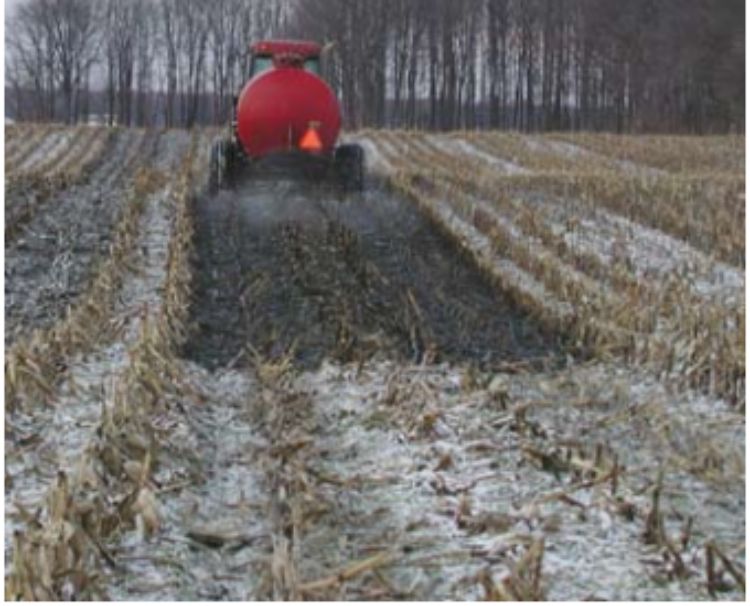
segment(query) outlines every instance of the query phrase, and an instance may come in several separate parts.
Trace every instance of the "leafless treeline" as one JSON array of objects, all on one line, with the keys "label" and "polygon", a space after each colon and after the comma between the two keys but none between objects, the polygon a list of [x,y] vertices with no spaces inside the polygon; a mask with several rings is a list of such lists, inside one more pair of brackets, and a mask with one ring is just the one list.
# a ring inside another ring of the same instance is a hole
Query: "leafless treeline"
[{"label": "leafless treeline", "polygon": [[601,129],[621,131],[661,130],[702,132],[744,129],[744,0],[303,0],[295,13],[297,31],[335,42],[330,77],[343,94],[348,116],[357,124],[383,124],[440,129],[486,127],[519,129]]},{"label": "leafless treeline", "polygon": [[8,19],[6,26],[6,88],[11,109],[19,119],[80,121],[94,114],[104,121],[126,125],[144,125],[191,126],[197,123],[219,123],[226,120],[232,97],[242,85],[249,70],[249,42],[260,37],[277,35],[287,21],[288,1],[241,0],[27,0]]},{"label": "leafless treeline", "polygon": [[246,78],[249,64],[248,43],[262,37],[289,36],[315,39],[327,43],[326,74],[341,97],[349,126],[398,126],[438,129],[468,128],[565,129],[632,131],[718,132],[744,130],[744,4],[743,0],[354,0],[27,0],[7,25],[6,83],[10,105],[20,119],[53,119],[75,121],[94,112],[120,124],[188,125],[225,122],[231,101]]}]

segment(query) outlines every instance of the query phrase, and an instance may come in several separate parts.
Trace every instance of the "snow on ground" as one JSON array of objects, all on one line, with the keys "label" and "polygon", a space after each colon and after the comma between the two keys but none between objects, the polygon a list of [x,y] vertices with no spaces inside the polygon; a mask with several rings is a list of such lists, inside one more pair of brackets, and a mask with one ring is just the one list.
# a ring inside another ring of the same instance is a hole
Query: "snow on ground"
[{"label": "snow on ground", "polygon": [[[536,258],[547,259],[549,263],[557,268],[561,275],[567,275],[577,282],[584,285],[592,292],[603,290],[603,285],[594,281],[584,273],[560,261],[557,255],[547,250],[541,240],[525,234],[513,219],[505,215],[495,206],[474,196],[468,196],[467,200],[471,203],[474,209],[479,209],[493,217],[498,226],[502,227],[509,236],[518,243],[523,243]],[[614,296],[612,292],[607,294]]]},{"label": "snow on ground", "polygon": [[[115,395],[113,391],[117,379],[130,363],[129,350],[138,339],[146,309],[154,311],[161,301],[163,284],[166,276],[167,256],[171,230],[169,199],[171,189],[165,188],[147,198],[140,222],[139,237],[135,247],[133,263],[138,269],[126,276],[112,316],[112,325],[119,328],[117,340],[92,351],[86,351],[70,361],[65,380],[56,398],[49,406],[11,413],[6,419],[6,463],[6,478],[11,484],[6,489],[6,528],[16,528],[19,522],[18,502],[28,511],[34,511],[60,469],[70,474],[83,472],[76,466],[86,450],[94,447],[94,433],[101,419],[103,401],[111,405]],[[180,145],[169,145],[170,150],[157,165],[165,168],[179,159]],[[12,532],[5,532],[6,562],[8,557]],[[29,442],[29,447],[17,447],[21,442]]]},{"label": "snow on ground", "polygon": [[391,158],[397,157],[407,152],[410,144],[398,138],[391,140],[379,137],[377,143],[377,145],[381,147],[385,155]]},{"label": "snow on ground", "polygon": [[580,147],[566,142],[560,142],[540,137],[525,136],[521,138],[523,142],[532,152],[543,153],[553,153],[565,157],[582,158],[593,158],[602,159],[602,157]]},{"label": "snow on ground", "polygon": [[266,512],[268,505],[268,489],[258,453],[270,447],[261,435],[251,407],[252,395],[259,388],[249,373],[229,370],[212,373],[186,362],[181,370],[195,392],[203,394],[200,403],[191,401],[165,412],[155,423],[162,437],[159,469],[153,479],[164,488],[157,493],[162,531],[148,541],[138,532],[126,533],[118,547],[120,566],[110,581],[110,598],[116,600],[216,600],[220,599],[243,600],[252,598],[261,587],[263,569],[267,568],[266,553],[270,550],[271,530]]},{"label": "snow on ground", "polygon": [[[586,223],[584,241],[588,238],[591,243],[590,250],[606,261],[612,261],[616,250],[631,262],[638,276],[656,276],[665,278],[672,274],[688,278],[695,294],[715,301],[717,297],[729,304],[738,304],[744,297],[745,277],[743,271],[725,263],[715,261],[685,242],[672,237],[664,233],[602,210],[597,210],[594,219]],[[573,236],[577,245],[581,245],[576,232]]]},{"label": "snow on ground", "polygon": [[[467,384],[466,368],[407,366],[391,362],[373,362],[362,365],[323,364],[320,369],[288,377],[282,390],[267,391],[248,370],[224,370],[211,374],[188,363],[182,367],[194,394],[160,420],[167,443],[156,480],[166,489],[159,497],[163,525],[161,533],[147,542],[135,532],[128,533],[118,549],[122,566],[112,579],[114,599],[268,599],[282,566],[303,596],[345,599],[480,599],[485,595],[481,580],[488,574],[497,582],[509,572],[533,542],[543,540],[542,589],[551,600],[688,600],[705,598],[703,542],[712,537],[731,554],[741,545],[744,509],[743,473],[744,419],[720,404],[692,394],[677,398],[650,377],[605,364],[572,367],[551,373],[477,376]],[[693,519],[686,578],[672,578],[661,550],[643,540],[653,485],[661,469],[664,474],[662,505],[667,531],[676,537],[688,517]],[[610,481],[588,486],[563,464],[558,470],[539,464],[536,453],[562,454],[568,449],[575,453],[571,461],[608,466],[617,458],[621,471],[615,495]],[[271,484],[279,472],[290,475],[283,498],[291,508],[294,532],[288,561],[279,562]],[[720,476],[684,471],[683,456],[709,449],[723,462]],[[373,558],[379,562],[376,575],[364,571],[335,583],[329,593],[305,593],[305,588]],[[268,442],[275,400],[296,418],[280,442]],[[717,499],[716,483],[729,483]],[[663,429],[672,427],[665,444]],[[725,597],[740,598],[734,590]]]},{"label": "snow on ground", "polygon": [[453,149],[455,153],[478,159],[490,165],[491,167],[499,169],[504,174],[514,175],[517,174],[530,174],[529,170],[524,168],[519,165],[488,153],[462,138],[441,140]]},{"label": "snow on ground", "polygon": [[545,137],[536,138],[528,136],[523,138],[524,143],[533,151],[546,152],[551,152],[564,157],[590,159],[597,163],[602,163],[606,165],[614,165],[623,171],[634,175],[653,176],[663,176],[669,173],[665,171],[630,161],[597,153],[566,141],[559,141]]},{"label": "snow on ground", "polygon": [[10,141],[9,145],[6,139],[5,159],[6,169],[16,170],[19,163],[34,151],[47,137],[55,128],[44,125],[22,126],[17,127],[22,130]]},{"label": "snow on ground", "polygon": [[377,146],[373,141],[366,137],[363,137],[356,140],[363,147],[365,154],[366,170],[382,175],[390,174],[394,172],[393,166],[379,150]]},{"label": "snow on ground", "polygon": [[75,129],[54,129],[41,143],[17,168],[18,172],[28,172],[33,170],[38,166],[51,160],[64,152],[66,148],[76,136],[77,132]]},{"label": "snow on ground", "polygon": [[676,275],[684,279],[696,295],[714,301],[718,299],[729,305],[737,305],[744,301],[745,276],[742,270],[711,258],[684,241],[673,237],[659,230],[651,228],[592,205],[585,205],[574,200],[556,201],[530,196],[522,201],[542,208],[545,222],[554,233],[561,235],[573,250],[593,254],[606,265],[619,261],[627,263],[638,278],[660,281]]},{"label": "snow on ground", "polygon": [[434,199],[430,200],[430,209],[439,221],[443,223],[457,236],[463,247],[471,253],[480,267],[489,269],[491,274],[495,274],[502,277],[503,284],[510,290],[515,290],[525,293],[548,308],[551,314],[565,317],[573,313],[573,308],[567,303],[558,300],[533,276],[508,259],[498,255],[489,239],[475,228],[461,218],[448,201]]},{"label": "snow on ground", "polygon": [[[111,599],[278,599],[280,587],[302,598],[359,599],[482,599],[487,585],[509,578],[524,554],[542,544],[541,589],[550,600],[706,600],[706,541],[714,540],[733,561],[745,564],[745,418],[724,402],[691,392],[619,363],[574,363],[549,373],[489,374],[459,365],[417,366],[379,359],[345,366],[326,361],[320,368],[268,380],[258,368],[223,369],[213,373],[184,360],[176,362],[176,395],[150,419],[159,448],[153,480],[161,527],[150,539],[139,528],[123,530],[110,546],[119,566],[101,573]],[[6,420],[6,530],[19,529],[20,503],[32,513],[60,469],[85,475],[77,463],[92,443],[103,403],[111,404],[115,380],[126,368],[145,313],[161,303],[171,225],[170,186],[146,199],[133,261],[112,317],[120,337],[68,361],[67,379],[51,407],[9,413]],[[692,277],[694,292],[711,299],[721,296],[728,305],[744,304],[744,272],[708,258],[685,243],[615,215],[571,201],[523,200],[541,207],[544,220],[574,248],[597,255],[606,264],[626,256],[637,275],[660,280],[675,272]],[[450,201],[436,198],[424,209],[451,230],[476,260],[510,287],[548,305],[553,316],[566,317],[575,307],[556,299],[532,276],[496,253],[490,241],[461,216]],[[388,175],[403,143],[362,136],[369,170]],[[161,138],[155,169],[173,175],[190,142],[189,134],[172,130]],[[522,168],[489,155],[466,140],[442,138],[433,145],[482,162],[504,174],[517,174]],[[679,562],[667,547],[648,543],[646,529],[657,485],[666,534],[679,549]],[[524,234],[489,202],[473,200],[475,206],[493,214],[514,238]],[[571,144],[552,144],[555,153],[581,157],[589,153]],[[202,138],[197,164],[207,165],[207,138]],[[739,601],[744,595],[734,586],[720,597]],[[11,558],[9,530],[6,534],[6,563]],[[427,141],[414,145],[427,152]]]}]

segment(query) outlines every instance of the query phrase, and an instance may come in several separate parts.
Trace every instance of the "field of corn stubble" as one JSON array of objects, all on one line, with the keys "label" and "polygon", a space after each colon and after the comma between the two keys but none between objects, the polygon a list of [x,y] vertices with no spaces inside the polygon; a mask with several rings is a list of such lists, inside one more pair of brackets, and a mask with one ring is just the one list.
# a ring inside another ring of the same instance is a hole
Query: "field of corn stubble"
[{"label": "field of corn stubble", "polygon": [[290,182],[256,182],[211,197],[207,192],[208,153],[215,131],[163,131],[16,125],[5,128],[5,594],[8,599],[684,599],[742,599],[745,593],[744,137],[638,137],[365,131],[349,135],[367,151],[368,186],[361,196]]}]

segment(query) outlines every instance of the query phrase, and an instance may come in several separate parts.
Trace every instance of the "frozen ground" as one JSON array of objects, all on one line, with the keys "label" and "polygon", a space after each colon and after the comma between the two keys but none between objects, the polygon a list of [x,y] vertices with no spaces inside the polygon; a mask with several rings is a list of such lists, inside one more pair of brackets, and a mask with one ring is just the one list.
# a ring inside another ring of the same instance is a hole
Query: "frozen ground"
[{"label": "frozen ground", "polygon": [[138,168],[145,167],[168,173],[187,146],[183,133],[168,134],[161,138],[138,131],[124,131],[118,134],[105,158],[87,182],[62,192],[45,202],[46,212],[37,212],[13,241],[7,243],[5,252],[6,344],[12,343],[21,334],[28,334],[35,328],[46,328],[53,324],[80,294],[97,269],[96,264],[111,246],[112,228],[129,204],[133,203],[132,180]]},{"label": "frozen ground", "polygon": [[[189,133],[120,131],[111,139],[88,180],[54,193],[6,244],[6,345],[26,347],[32,328],[58,328],[107,259],[124,209],[137,202],[134,225],[102,337],[61,351],[45,399],[33,392],[13,394],[18,407],[6,410],[6,585],[27,588],[35,571],[40,597],[132,600],[361,599],[742,600],[745,556],[745,411],[716,395],[686,388],[680,378],[611,356],[593,358],[576,348],[563,328],[586,308],[558,283],[573,280],[616,299],[619,283],[570,264],[570,250],[595,256],[602,267],[622,263],[633,277],[651,285],[678,273],[690,296],[733,314],[744,310],[744,272],[660,231],[577,201],[533,194],[506,202],[488,195],[487,178],[529,179],[536,171],[466,133],[424,136],[372,131],[347,137],[364,145],[370,178],[365,194],[345,196],[328,190],[289,184],[253,184],[212,197],[205,194],[208,143],[216,133],[194,133],[195,157]],[[35,132],[47,151],[33,151],[14,139],[12,170],[51,158],[69,132]],[[606,160],[572,143],[519,138],[527,148],[575,162]],[[537,272],[498,248],[496,230],[503,228],[514,246],[553,269]],[[472,192],[442,186],[452,171],[479,184]],[[569,247],[559,252],[533,233],[542,225]],[[180,342],[157,348],[149,329]],[[63,554],[72,564],[52,573],[51,562]],[[136,179],[148,179],[147,194],[135,199]],[[189,293],[173,289],[175,276],[189,280]],[[191,178],[195,198],[185,207],[186,188]],[[61,486],[73,487],[61,510]],[[430,157],[431,166],[409,164]],[[35,359],[20,368],[33,373]]]},{"label": "frozen ground", "polygon": [[[614,367],[589,365],[547,374],[467,376],[467,372],[443,366],[429,368],[375,362],[360,367],[330,364],[265,387],[247,370],[219,371],[211,375],[189,364],[182,369],[195,394],[158,422],[169,431],[162,470],[153,479],[161,487],[190,485],[182,490],[165,489],[159,497],[163,527],[159,536],[146,542],[134,535],[117,548],[124,565],[113,581],[114,597],[146,599],[261,599],[274,597],[346,599],[479,599],[485,595],[483,578],[503,579],[532,544],[544,543],[541,590],[548,599],[673,600],[704,598],[704,543],[713,538],[736,556],[743,550],[744,502],[743,455],[735,446],[744,441],[744,419],[695,394],[678,402],[655,381]],[[666,549],[644,541],[653,493],[660,474],[665,528],[678,541],[691,519],[679,575]],[[279,540],[292,540],[292,547],[282,551],[286,580],[277,579],[269,559],[280,557]],[[708,469],[690,468],[692,452],[711,452],[715,462]],[[365,567],[345,581],[335,579],[336,572],[355,568],[358,563]],[[667,455],[663,440],[679,443],[679,454]],[[274,496],[280,482],[285,492],[280,513]],[[620,470],[615,486],[610,476],[614,464]],[[279,427],[277,415],[290,416]]]}]

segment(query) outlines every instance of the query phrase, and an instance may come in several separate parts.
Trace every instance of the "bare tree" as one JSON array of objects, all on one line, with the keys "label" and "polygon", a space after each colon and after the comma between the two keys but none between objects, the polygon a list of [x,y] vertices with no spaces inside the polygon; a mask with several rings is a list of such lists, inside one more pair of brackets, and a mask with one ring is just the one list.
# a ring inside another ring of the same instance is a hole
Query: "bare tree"
[{"label": "bare tree", "polygon": [[324,74],[341,98],[346,127],[394,125],[427,128],[602,129],[620,131],[667,130],[681,132],[744,130],[744,3],[740,0],[402,0],[174,0],[28,0],[7,19],[6,88],[16,97],[10,106],[21,119],[76,121],[94,105],[114,123],[146,125],[158,121],[170,127],[226,122],[233,97],[248,78],[250,44],[257,39],[289,36],[317,40],[325,44]]},{"label": "bare tree", "polygon": [[66,122],[72,123],[78,120],[78,97],[84,77],[95,60],[97,47],[95,4],[89,0],[37,0],[42,10],[47,14],[46,18],[51,22],[52,40],[56,62],[56,73],[64,104],[64,118]]},{"label": "bare tree", "polygon": [[[54,102],[49,99],[53,94],[54,86],[50,86],[50,76],[47,68],[53,61],[52,43],[45,26],[31,6],[24,5],[13,17],[13,27],[6,27],[6,79],[13,89],[17,119],[50,120],[54,118]],[[24,86],[31,86],[33,93],[33,102],[30,108],[24,102],[23,90]]]}]

